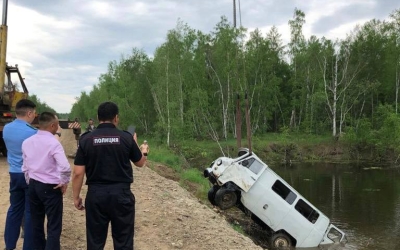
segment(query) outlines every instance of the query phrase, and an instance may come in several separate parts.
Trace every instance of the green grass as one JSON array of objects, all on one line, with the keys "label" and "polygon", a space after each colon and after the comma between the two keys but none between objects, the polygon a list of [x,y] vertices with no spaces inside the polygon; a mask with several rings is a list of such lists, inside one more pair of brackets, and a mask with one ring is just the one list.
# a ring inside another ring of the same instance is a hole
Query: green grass
[{"label": "green grass", "polygon": [[[271,143],[280,143],[289,142],[310,144],[310,145],[327,142],[332,142],[333,140],[332,135],[311,135],[307,134],[293,133],[286,135],[275,133],[268,133],[252,137],[252,146],[258,146],[263,145]],[[202,149],[202,154],[206,154],[210,151],[206,149],[214,148],[213,149],[219,148],[217,142],[209,140],[200,141],[192,140],[186,140],[179,142],[182,146],[191,148],[196,149]],[[219,142],[222,148],[226,148],[227,146],[234,147],[236,150],[237,144],[236,139],[220,140]],[[245,136],[241,141],[242,147],[248,147],[248,141]]]},{"label": "green grass", "polygon": [[184,169],[183,158],[178,156],[171,150],[170,150],[165,146],[154,146],[151,148],[151,152],[149,156],[149,160],[155,162],[161,163],[171,168],[176,172],[179,173],[181,179],[194,183],[204,185],[204,183],[207,183],[204,178],[202,172],[194,168]]},{"label": "green grass", "polygon": [[182,171],[181,160],[178,156],[174,155],[174,153],[170,150],[164,146],[153,146],[149,155],[149,160],[156,162],[162,163],[170,167],[179,173]]},{"label": "green grass", "polygon": [[184,170],[181,174],[181,178],[188,181],[199,184],[201,184],[204,182],[204,178],[205,179],[200,171],[196,169],[190,168],[191,169]]},{"label": "green grass", "polygon": [[231,224],[232,228],[236,231],[242,234],[246,234],[245,233],[241,226],[237,224]]},{"label": "green grass", "polygon": [[199,169],[190,168],[185,170],[180,174],[180,176],[181,182],[180,180],[181,185],[185,186],[185,181],[189,181],[188,182],[197,184],[198,187],[195,194],[198,198],[202,200],[206,200],[208,191],[210,189],[210,185],[208,179],[204,178],[203,173],[198,170]]}]

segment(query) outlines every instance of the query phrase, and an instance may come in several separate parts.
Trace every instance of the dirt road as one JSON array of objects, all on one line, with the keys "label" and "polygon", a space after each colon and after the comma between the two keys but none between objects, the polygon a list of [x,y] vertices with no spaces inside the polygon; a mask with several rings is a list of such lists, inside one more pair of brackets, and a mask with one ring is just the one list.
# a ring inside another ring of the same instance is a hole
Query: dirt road
[{"label": "dirt road", "polygon": [[[171,249],[214,250],[251,250],[262,249],[253,243],[250,239],[235,231],[226,221],[223,216],[207,206],[200,203],[195,197],[185,190],[176,182],[160,176],[148,167],[140,168],[134,167],[135,180],[131,187],[136,199],[135,250],[166,250]],[[73,205],[71,187],[70,185],[64,198],[64,206],[63,229],[61,240],[62,249],[71,250],[86,249],[85,222],[84,212],[76,210]],[[4,224],[9,202],[9,195],[8,190],[9,184],[8,166],[5,157],[0,157],[0,236],[4,235]],[[111,236],[109,232],[105,249],[113,249]],[[4,241],[0,239],[0,249],[4,249]],[[22,238],[18,243],[17,249],[21,249]],[[86,185],[82,193],[84,198],[86,191]]]}]

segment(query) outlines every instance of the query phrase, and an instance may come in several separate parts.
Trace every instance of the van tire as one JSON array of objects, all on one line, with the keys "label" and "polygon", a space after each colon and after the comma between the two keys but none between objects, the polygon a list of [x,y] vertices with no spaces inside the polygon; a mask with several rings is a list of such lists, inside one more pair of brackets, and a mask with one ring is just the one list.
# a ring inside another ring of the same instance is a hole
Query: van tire
[{"label": "van tire", "polygon": [[230,190],[224,187],[221,187],[215,194],[215,202],[218,207],[223,210],[229,209],[237,204],[238,197],[237,193],[233,190]]},{"label": "van tire", "polygon": [[208,199],[213,206],[216,206],[215,197],[216,193],[219,189],[219,186],[214,185],[213,188],[212,186],[208,192]]},{"label": "van tire", "polygon": [[280,249],[278,250],[285,249],[289,249],[292,247],[292,243],[290,238],[287,234],[283,233],[275,233],[275,234],[271,236],[270,242],[272,250],[273,249]]}]

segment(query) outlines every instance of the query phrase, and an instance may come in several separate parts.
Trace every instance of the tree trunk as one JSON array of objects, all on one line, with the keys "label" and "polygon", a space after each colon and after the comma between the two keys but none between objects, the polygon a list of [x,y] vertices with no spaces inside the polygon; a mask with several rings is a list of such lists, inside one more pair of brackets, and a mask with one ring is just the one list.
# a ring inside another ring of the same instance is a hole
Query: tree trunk
[{"label": "tree trunk", "polygon": [[337,132],[336,131],[336,118],[337,100],[337,96],[338,78],[338,60],[336,55],[335,65],[333,89],[332,90],[333,94],[332,107],[332,136],[335,137]]},{"label": "tree trunk", "polygon": [[166,97],[167,115],[167,145],[170,146],[170,137],[171,129],[170,118],[169,101],[169,60],[167,57],[166,64]]},{"label": "tree trunk", "polygon": [[180,84],[179,87],[181,88],[179,89],[180,93],[180,100],[179,104],[180,108],[180,115],[181,123],[183,126],[184,122],[184,106],[183,102],[184,104],[183,95],[183,84],[181,72],[180,67],[178,64],[178,68]]},{"label": "tree trunk", "polygon": [[394,85],[396,85],[395,90],[395,111],[397,115],[398,112],[398,96],[399,86],[399,82],[398,78],[399,78],[397,70],[396,71],[396,81],[395,79],[396,84]]}]

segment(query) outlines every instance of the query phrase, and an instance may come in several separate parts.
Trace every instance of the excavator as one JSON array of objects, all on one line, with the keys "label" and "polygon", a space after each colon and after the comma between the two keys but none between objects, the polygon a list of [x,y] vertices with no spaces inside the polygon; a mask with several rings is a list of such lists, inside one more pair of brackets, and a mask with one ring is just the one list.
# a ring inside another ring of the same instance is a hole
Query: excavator
[{"label": "excavator", "polygon": [[[13,66],[7,64],[6,60],[7,46],[7,41],[8,29],[7,22],[8,0],[3,0],[2,23],[0,29],[0,152],[4,155],[2,156],[7,156],[7,150],[3,138],[3,131],[5,124],[9,123],[15,119],[15,106],[18,101],[22,99],[26,99],[28,96],[28,90],[26,86],[23,78],[17,65]],[[17,82],[14,84],[11,78],[17,76]]]}]

